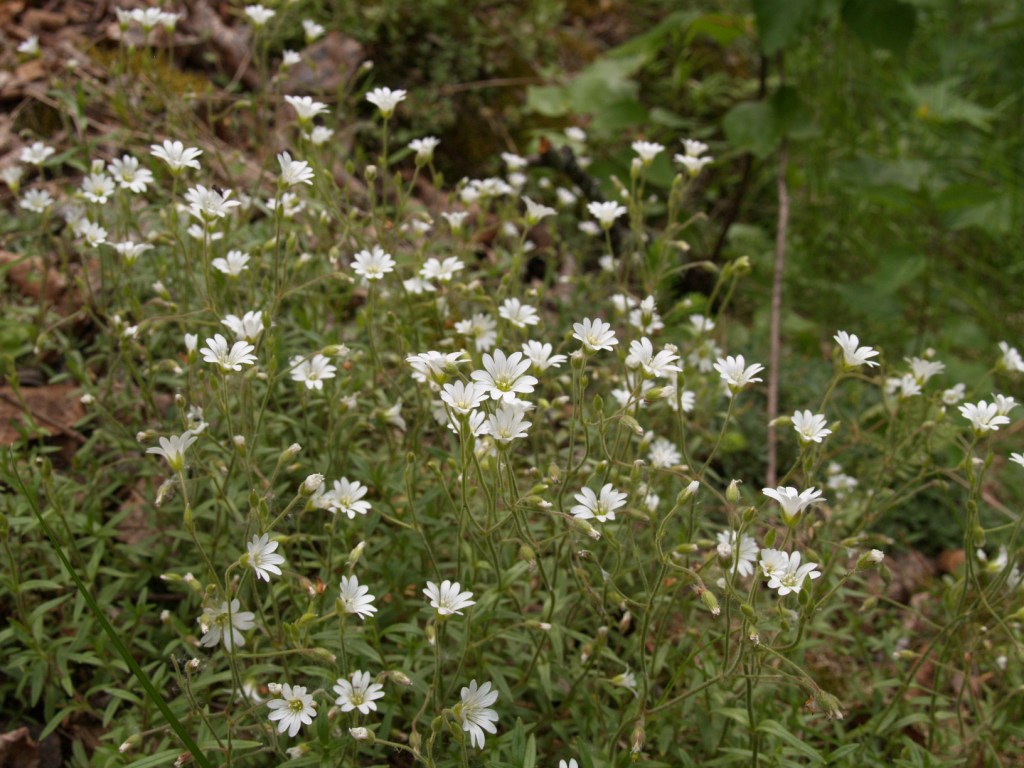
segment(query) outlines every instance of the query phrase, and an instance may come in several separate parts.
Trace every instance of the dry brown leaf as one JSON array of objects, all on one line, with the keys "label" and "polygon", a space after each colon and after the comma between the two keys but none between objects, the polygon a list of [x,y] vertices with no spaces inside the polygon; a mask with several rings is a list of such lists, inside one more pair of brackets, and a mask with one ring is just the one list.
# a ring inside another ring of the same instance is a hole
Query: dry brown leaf
[{"label": "dry brown leaf", "polygon": [[18,427],[27,421],[34,424],[45,434],[53,436],[59,434],[72,438],[77,442],[84,442],[85,438],[72,427],[84,417],[84,409],[76,394],[77,386],[70,384],[56,384],[39,387],[21,387],[17,393],[9,386],[0,387],[0,445],[9,446],[20,438]]},{"label": "dry brown leaf", "polygon": [[0,765],[4,768],[39,768],[40,764],[39,744],[33,740],[27,727],[23,727],[0,735]]}]

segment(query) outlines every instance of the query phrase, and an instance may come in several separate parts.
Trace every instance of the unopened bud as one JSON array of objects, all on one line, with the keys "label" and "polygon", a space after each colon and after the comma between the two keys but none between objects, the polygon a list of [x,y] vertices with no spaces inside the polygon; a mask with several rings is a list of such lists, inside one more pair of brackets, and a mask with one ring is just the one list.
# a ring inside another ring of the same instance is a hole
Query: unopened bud
[{"label": "unopened bud", "polygon": [[720,606],[718,601],[714,594],[705,588],[700,594],[701,600],[714,617],[720,615]]},{"label": "unopened bud", "polygon": [[371,743],[373,742],[373,733],[368,729],[364,727],[353,727],[349,729],[349,733],[352,737],[354,739],[358,741],[367,741]]},{"label": "unopened bud", "polygon": [[242,456],[246,456],[246,438],[242,435],[236,435],[232,437],[232,441],[237,452]]},{"label": "unopened bud", "polygon": [[185,665],[185,670],[191,673],[197,672],[200,669],[201,663],[198,658],[191,658]]},{"label": "unopened bud", "polygon": [[123,754],[132,750],[140,743],[141,737],[137,734],[132,734],[119,746],[118,751]]},{"label": "unopened bud", "polygon": [[300,488],[300,495],[307,497],[314,495],[319,488],[324,484],[324,475],[317,473],[307,475]]},{"label": "unopened bud", "polygon": [[873,549],[868,552],[860,556],[855,567],[859,570],[871,569],[881,564],[885,556],[881,550]]},{"label": "unopened bud", "polygon": [[177,758],[174,763],[174,768],[181,768],[186,765],[192,762],[193,758],[192,754],[188,752],[180,754]]},{"label": "unopened bud", "polygon": [[376,180],[377,176],[377,169],[376,165],[371,164],[366,166],[365,171],[365,177],[367,181],[372,182]]},{"label": "unopened bud", "polygon": [[638,758],[642,750],[646,740],[644,724],[642,720],[638,720],[635,725],[632,733],[631,742],[631,753],[634,760]]},{"label": "unopened bud", "polygon": [[361,541],[349,552],[346,564],[349,567],[354,567],[359,560],[365,548],[366,541]]},{"label": "unopened bud", "polygon": [[293,443],[283,451],[279,460],[282,463],[286,463],[296,456],[302,449],[301,445],[297,443]]},{"label": "unopened bud", "polygon": [[412,680],[405,673],[400,670],[390,670],[385,675],[394,683],[404,686],[412,686]]},{"label": "unopened bud", "polygon": [[737,503],[741,498],[739,488],[741,481],[733,479],[730,483],[725,494],[726,500],[733,504]]},{"label": "unopened bud", "polygon": [[630,611],[626,611],[623,615],[618,624],[618,627],[620,634],[625,634],[630,628],[632,621],[632,616]]}]

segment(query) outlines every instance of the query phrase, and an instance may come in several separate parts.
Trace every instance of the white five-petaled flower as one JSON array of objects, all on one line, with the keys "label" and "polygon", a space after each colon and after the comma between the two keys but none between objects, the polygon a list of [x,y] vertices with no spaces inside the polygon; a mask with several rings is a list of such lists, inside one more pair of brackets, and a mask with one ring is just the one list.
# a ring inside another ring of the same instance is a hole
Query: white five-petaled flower
[{"label": "white five-petaled flower", "polygon": [[524,195],[523,200],[526,206],[526,214],[525,218],[526,222],[530,227],[540,222],[544,218],[556,214],[556,210],[552,208],[535,202],[528,197]]},{"label": "white five-petaled flower", "polygon": [[107,169],[109,173],[119,184],[121,188],[125,188],[135,193],[144,193],[147,189],[149,184],[153,183],[153,176],[151,170],[144,168],[140,168],[139,160],[133,156],[125,154],[119,159],[115,158],[108,164]]},{"label": "white five-petaled flower", "polygon": [[562,354],[552,355],[553,346],[549,343],[543,343],[531,340],[523,343],[522,348],[523,353],[529,358],[532,364],[537,370],[542,372],[551,367],[558,367],[567,361],[566,356]]},{"label": "white five-petaled flower", "polygon": [[1006,416],[1018,405],[1013,396],[1005,396],[1001,394],[993,394],[994,401],[997,408],[997,415]]},{"label": "white five-petaled flower", "polygon": [[630,343],[630,351],[626,358],[625,363],[629,368],[640,368],[647,377],[666,377],[673,373],[678,373],[682,371],[681,367],[674,363],[679,360],[679,356],[669,349],[665,349],[655,354],[650,340],[646,337],[642,337],[639,341],[635,340]]},{"label": "white five-petaled flower", "polygon": [[496,724],[498,717],[496,711],[490,708],[498,698],[498,692],[492,689],[492,685],[489,681],[478,687],[475,678],[468,687],[463,687],[460,692],[461,702],[454,707],[455,714],[461,721],[463,730],[469,733],[473,747],[483,749],[485,741],[485,731],[492,734],[496,734]]},{"label": "white five-petaled flower", "polygon": [[367,280],[377,280],[382,279],[384,275],[393,271],[396,263],[391,256],[378,246],[374,246],[372,251],[364,250],[357,253],[352,263],[352,267],[354,272]]},{"label": "white five-petaled flower", "polygon": [[602,350],[611,350],[618,342],[614,332],[609,324],[598,318],[585,318],[582,323],[575,323],[573,337],[580,341],[587,352],[596,352]]},{"label": "white five-petaled flower", "polygon": [[197,185],[186,192],[185,198],[189,205],[189,212],[196,218],[205,223],[211,222],[218,218],[224,218],[232,209],[241,205],[240,201],[230,199],[231,190],[225,190],[209,189],[202,185]]},{"label": "white five-petaled flower", "polygon": [[433,136],[429,136],[416,139],[409,142],[408,146],[415,154],[416,162],[421,165],[432,162],[435,150],[440,143],[440,139]]},{"label": "white five-petaled flower", "polygon": [[444,383],[450,374],[454,373],[456,365],[466,361],[463,357],[464,353],[460,351],[451,353],[443,353],[431,350],[427,352],[409,356],[405,359],[414,370],[413,377],[419,381],[430,381],[439,385]]},{"label": "white five-petaled flower", "polygon": [[376,596],[370,595],[368,586],[360,585],[356,576],[343,576],[340,583],[340,590],[339,599],[344,613],[355,614],[362,620],[378,611],[372,603]]},{"label": "white five-petaled flower", "polygon": [[760,564],[765,577],[769,579],[768,588],[777,590],[781,597],[793,592],[799,593],[806,578],[816,579],[823,575],[817,570],[818,564],[814,563],[806,563],[801,566],[801,553],[797,551],[790,554],[784,551],[771,549],[762,549],[760,555]]},{"label": "white five-petaled flower", "polygon": [[36,165],[42,165],[50,156],[54,154],[55,149],[37,140],[31,145],[22,149],[19,158],[20,162]]},{"label": "white five-petaled flower", "polygon": [[253,342],[259,337],[263,330],[263,311],[247,311],[241,318],[231,313],[222,319],[221,323],[234,333],[237,339]]},{"label": "white five-petaled flower", "polygon": [[723,380],[734,394],[738,392],[748,384],[762,381],[761,377],[756,379],[756,374],[764,370],[763,366],[757,363],[746,366],[744,356],[739,355],[719,358],[713,367],[718,372]]},{"label": "white five-petaled flower", "polygon": [[440,586],[429,580],[422,593],[428,598],[431,607],[435,609],[439,616],[448,616],[454,614],[463,615],[461,610],[476,604],[472,599],[474,593],[467,591],[462,593],[460,583],[444,580]]},{"label": "white five-petaled flower", "polygon": [[321,102],[316,101],[308,96],[302,96],[286,95],[284,99],[295,111],[300,123],[307,123],[318,115],[328,111],[328,106]]},{"label": "white five-petaled flower", "polygon": [[110,195],[114,194],[115,188],[114,180],[101,171],[100,173],[91,173],[82,180],[81,187],[81,193],[89,201],[102,205],[106,203]]},{"label": "white five-petaled flower", "polygon": [[1011,453],[1010,457],[1010,461],[1018,464],[1024,467],[1024,454],[1020,453]]},{"label": "white five-petaled flower", "polygon": [[250,365],[256,362],[257,358],[253,353],[255,346],[245,341],[236,341],[229,350],[227,340],[220,334],[215,334],[213,338],[207,338],[205,342],[207,346],[199,349],[204,361],[219,365],[223,371],[240,371],[243,365]]},{"label": "white five-petaled flower", "polygon": [[377,709],[376,701],[385,695],[381,684],[371,681],[370,673],[363,671],[356,671],[351,674],[350,679],[338,678],[333,688],[334,692],[338,694],[335,704],[340,707],[342,712],[349,712],[357,709],[361,714],[366,715]]},{"label": "white five-petaled flower", "polygon": [[804,443],[814,442],[819,443],[832,432],[827,426],[827,422],[824,414],[814,414],[809,410],[795,411],[792,417],[792,424],[794,429],[798,434],[800,441]]},{"label": "white five-petaled flower", "polygon": [[467,414],[476,408],[490,396],[486,386],[476,382],[465,383],[461,381],[444,384],[441,394],[441,400],[445,403],[457,414]]},{"label": "white five-petaled flower", "polygon": [[821,497],[821,491],[812,487],[800,492],[794,487],[786,487],[780,486],[776,488],[763,488],[763,494],[776,501],[781,505],[784,522],[788,525],[793,525],[803,510],[812,504],[827,501]]},{"label": "white five-petaled flower", "polygon": [[19,207],[26,210],[37,213],[44,213],[54,203],[54,199],[47,190],[41,189],[31,189],[26,191],[19,201]]},{"label": "white five-petaled flower", "polygon": [[473,371],[471,375],[472,380],[480,383],[486,390],[492,399],[508,402],[515,400],[518,394],[527,394],[533,392],[538,380],[525,372],[530,368],[530,360],[524,356],[522,352],[514,352],[507,356],[502,350],[496,349],[493,356],[487,353],[483,355],[484,370]]},{"label": "white five-petaled flower", "polygon": [[675,154],[674,157],[675,162],[680,163],[691,178],[695,177],[708,165],[713,162],[713,158],[709,156],[699,157],[694,157],[687,154]]},{"label": "white five-petaled flower", "polygon": [[347,515],[349,519],[354,519],[357,514],[364,515],[368,513],[371,508],[371,503],[362,500],[369,490],[358,481],[350,481],[343,477],[339,480],[334,481],[332,489],[324,493],[321,498],[321,505],[333,513],[341,513]]},{"label": "white five-petaled flower", "polygon": [[754,564],[757,560],[758,554],[758,547],[753,537],[743,534],[737,547],[737,532],[732,530],[718,532],[717,552],[727,570],[733,570],[741,576],[751,576],[754,571]]},{"label": "white five-petaled flower", "polygon": [[420,270],[420,276],[427,280],[436,280],[440,282],[448,282],[453,278],[456,273],[464,268],[464,263],[456,257],[446,257],[442,262],[431,256]]},{"label": "white five-petaled flower", "polygon": [[247,545],[248,566],[253,569],[257,578],[269,582],[271,573],[280,576],[282,572],[278,565],[285,563],[285,558],[276,552],[280,542],[270,540],[269,534],[265,533],[261,536],[254,535]]},{"label": "white five-petaled flower", "polygon": [[503,402],[493,413],[487,416],[486,433],[496,442],[504,444],[509,443],[513,440],[525,438],[531,422],[524,421],[524,411],[518,407],[519,402],[507,403]]},{"label": "white five-petaled flower", "polygon": [[522,304],[518,298],[508,298],[501,305],[498,312],[499,316],[508,321],[517,327],[524,328],[530,325],[535,325],[540,321],[536,310],[531,306]]},{"label": "white five-petaled flower", "polygon": [[469,213],[465,211],[455,211],[451,212],[444,212],[440,215],[446,220],[454,233],[458,233],[461,231],[463,224]]},{"label": "white five-petaled flower", "polygon": [[294,186],[298,184],[303,184],[312,185],[312,180],[314,177],[314,173],[308,162],[300,160],[293,160],[288,152],[286,151],[276,155],[281,169],[280,179],[282,184],[286,186]]},{"label": "white five-petaled flower", "polygon": [[611,228],[617,218],[627,213],[628,209],[618,203],[612,202],[590,202],[587,207],[589,213],[596,219],[603,229],[607,229]]},{"label": "white five-petaled flower", "polygon": [[378,87],[369,92],[366,96],[366,100],[377,107],[381,114],[385,119],[390,118],[398,104],[406,98],[407,92],[401,89],[393,90],[387,87]]},{"label": "white five-petaled flower", "polygon": [[595,519],[602,523],[616,519],[615,510],[621,507],[626,503],[627,493],[616,491],[610,482],[601,487],[600,496],[588,487],[582,488],[580,492],[574,495],[578,504],[572,507],[571,514],[579,520]]},{"label": "white five-petaled flower", "polygon": [[178,141],[164,140],[161,145],[151,145],[151,154],[166,163],[172,172],[176,174],[186,168],[200,169],[200,164],[197,158],[202,154],[202,150],[194,147],[186,148],[182,142]]},{"label": "white five-petaled flower", "polygon": [[871,367],[877,367],[878,363],[869,359],[879,355],[878,351],[870,347],[859,347],[859,337],[841,330],[833,337],[842,350],[844,358],[844,365],[849,368],[858,367],[865,364]]},{"label": "white five-petaled flower", "polygon": [[312,695],[306,693],[306,686],[292,686],[286,683],[281,686],[280,698],[275,698],[268,702],[268,707],[271,711],[268,718],[272,721],[278,721],[278,733],[288,733],[289,737],[294,737],[304,724],[309,726],[316,715],[315,702]]},{"label": "white five-petaled flower", "polygon": [[235,647],[244,647],[245,639],[241,632],[251,629],[255,626],[255,613],[240,610],[240,601],[234,598],[229,604],[223,600],[218,606],[206,607],[197,621],[204,632],[199,644],[204,647],[213,647],[222,641],[226,650],[230,652]]},{"label": "white five-petaled flower", "polygon": [[959,409],[962,415],[971,422],[973,428],[979,435],[989,431],[998,431],[999,426],[1009,424],[1010,420],[1007,416],[999,414],[997,403],[988,403],[983,400],[976,404],[970,403],[960,405]]},{"label": "white five-petaled flower", "polygon": [[268,8],[260,4],[252,4],[245,6],[244,11],[245,14],[255,26],[260,27],[266,24],[269,19],[276,15],[276,11]]},{"label": "white five-petaled flower", "polygon": [[293,380],[304,384],[307,389],[323,391],[323,380],[334,378],[337,368],[331,363],[329,358],[318,353],[309,358],[299,355],[293,356],[289,363],[291,367],[290,375]]},{"label": "white five-petaled flower", "polygon": [[485,351],[494,346],[497,338],[497,322],[487,313],[474,313],[472,317],[456,322],[454,328],[456,332],[472,338],[478,351]]},{"label": "white five-petaled flower", "polygon": [[26,55],[33,56],[38,54],[40,50],[38,35],[32,35],[20,43],[17,47],[18,52]]},{"label": "white five-petaled flower", "polygon": [[314,41],[323,35],[325,31],[324,26],[310,19],[304,19],[301,23],[303,28],[306,42],[308,44]]},{"label": "white five-petaled flower", "polygon": [[250,254],[237,250],[230,250],[224,259],[219,257],[212,260],[211,265],[220,272],[230,277],[238,277],[243,271],[247,269],[250,258]]},{"label": "white five-petaled flower", "polygon": [[684,148],[685,155],[691,157],[701,157],[709,148],[707,144],[698,140],[684,139],[682,141]]},{"label": "white five-petaled flower", "polygon": [[682,457],[680,452],[672,441],[664,437],[653,440],[649,449],[648,459],[652,466],[659,468],[668,468],[679,465],[682,461]]},{"label": "white five-petaled flower", "polygon": [[184,467],[184,453],[198,438],[191,431],[187,430],[180,435],[173,435],[168,438],[164,437],[159,437],[159,447],[150,447],[145,453],[159,455],[165,458],[173,471],[178,472]]},{"label": "white five-petaled flower", "polygon": [[919,385],[924,385],[931,378],[945,369],[944,363],[937,361],[928,360],[917,357],[905,358],[911,366],[912,376]]},{"label": "white five-petaled flower", "polygon": [[998,345],[1002,353],[998,365],[1005,370],[1012,372],[1024,372],[1024,358],[1016,348],[1009,346],[1008,342],[1004,341],[1000,341]]},{"label": "white five-petaled flower", "polygon": [[659,153],[666,148],[662,145],[656,142],[638,141],[634,141],[632,144],[633,151],[636,152],[643,165],[649,165]]}]

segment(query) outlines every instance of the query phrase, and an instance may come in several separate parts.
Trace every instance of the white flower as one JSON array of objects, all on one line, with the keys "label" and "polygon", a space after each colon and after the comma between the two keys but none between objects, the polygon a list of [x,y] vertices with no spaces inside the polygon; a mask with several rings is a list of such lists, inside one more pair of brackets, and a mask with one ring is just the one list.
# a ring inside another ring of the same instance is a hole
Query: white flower
[{"label": "white flower", "polygon": [[530,360],[533,367],[542,372],[551,367],[558,367],[567,361],[566,355],[552,355],[553,346],[549,343],[543,343],[531,340],[522,344],[522,351]]},{"label": "white flower", "polygon": [[92,247],[97,247],[106,242],[107,230],[98,224],[85,219],[81,219],[72,227],[76,234],[84,239]]},{"label": "white flower", "polygon": [[635,675],[632,671],[627,668],[624,672],[612,677],[610,682],[614,685],[625,688],[637,696],[637,683]]},{"label": "white flower", "polygon": [[454,233],[459,233],[465,220],[469,216],[468,212],[460,211],[454,212],[444,212],[440,214],[448,223]]},{"label": "white flower", "polygon": [[219,365],[223,371],[240,371],[243,365],[250,365],[256,362],[257,358],[252,353],[256,347],[244,341],[236,341],[229,350],[225,337],[220,334],[215,334],[214,338],[207,338],[205,342],[207,346],[199,350],[203,355],[203,361]]},{"label": "white flower", "polygon": [[879,363],[869,360],[880,353],[870,347],[858,347],[859,341],[857,336],[841,330],[833,338],[839,345],[843,352],[845,366],[849,368],[858,367],[865,364],[871,367],[877,367]]},{"label": "white flower", "polygon": [[305,208],[305,203],[294,192],[285,192],[279,196],[267,199],[266,204],[269,210],[273,212],[280,209],[284,218],[289,219],[293,218]]},{"label": "white flower", "polygon": [[258,27],[263,26],[271,18],[276,15],[276,11],[265,7],[261,4],[254,4],[245,6],[244,11],[245,15],[249,18],[254,25]]},{"label": "white flower", "polygon": [[456,414],[467,414],[478,407],[482,402],[488,398],[489,393],[485,386],[476,382],[464,383],[460,380],[453,383],[444,384],[441,394],[441,398]]},{"label": "white flower", "polygon": [[38,54],[40,50],[38,36],[32,35],[18,45],[16,50],[20,53],[33,56]]},{"label": "white flower", "polygon": [[589,352],[596,352],[602,350],[611,350],[618,342],[614,332],[609,324],[598,318],[593,319],[585,318],[582,323],[576,323],[572,326],[574,330],[573,337],[582,343],[585,350]]},{"label": "white flower", "polygon": [[378,87],[369,92],[366,96],[366,100],[376,106],[385,119],[389,118],[393,113],[398,104],[406,98],[406,91],[400,89],[392,91],[389,87]]},{"label": "white flower", "polygon": [[965,398],[966,385],[963,383],[958,383],[951,388],[944,390],[941,396],[942,402],[946,405],[955,405],[961,402]]},{"label": "white flower", "polygon": [[713,158],[709,156],[703,157],[695,157],[677,154],[673,156],[675,161],[683,166],[691,178],[696,177],[701,171],[706,166],[713,162]]},{"label": "white flower", "polygon": [[121,188],[125,188],[135,193],[144,193],[147,189],[149,184],[153,183],[153,176],[151,171],[145,168],[140,168],[139,159],[127,154],[118,159],[114,159],[108,164],[107,169],[110,174],[119,184]]},{"label": "white flower", "polygon": [[589,213],[598,221],[602,228],[608,229],[613,225],[615,220],[628,212],[627,208],[614,202],[590,202],[587,207]]},{"label": "white flower", "polygon": [[517,327],[524,328],[530,325],[534,325],[539,322],[539,318],[535,309],[531,306],[522,304],[518,298],[509,298],[504,301],[499,308],[499,316],[508,321]]},{"label": "white flower", "polygon": [[307,123],[320,114],[327,112],[328,108],[326,104],[316,101],[308,96],[303,96],[285,95],[284,99],[295,111],[300,123]]},{"label": "white flower", "polygon": [[348,614],[357,614],[361,620],[372,615],[378,611],[372,604],[375,597],[370,594],[367,586],[360,585],[356,576],[343,576],[340,583],[340,590],[339,599],[343,611]]},{"label": "white flower", "polygon": [[303,28],[306,42],[308,44],[314,41],[323,35],[326,29],[321,25],[309,19],[304,19],[301,23]]},{"label": "white flower", "polygon": [[471,379],[481,383],[492,399],[508,402],[517,399],[517,394],[528,394],[534,391],[534,386],[539,381],[534,377],[525,373],[530,368],[530,360],[524,356],[522,352],[514,352],[507,356],[502,350],[496,349],[493,356],[487,353],[483,355],[483,371],[478,370],[471,373]]},{"label": "white flower", "polygon": [[737,531],[728,530],[717,533],[718,544],[717,553],[729,570],[735,571],[741,576],[749,576],[753,574],[758,554],[758,547],[753,537],[743,534],[737,548]]},{"label": "white flower", "polygon": [[[489,427],[487,420],[487,413],[480,411],[472,411],[467,415],[466,422],[468,436],[479,437],[488,433]],[[462,437],[462,433],[463,423],[461,419],[449,418],[444,414],[445,417],[443,421],[449,429],[457,435]]]},{"label": "white flower", "polygon": [[586,487],[582,488],[580,493],[575,494],[575,498],[578,503],[570,510],[572,515],[578,519],[596,519],[601,523],[616,519],[615,510],[621,507],[626,503],[627,497],[626,493],[616,491],[610,482],[602,487],[599,497],[592,489]]},{"label": "white flower", "polygon": [[575,758],[571,758],[568,763],[564,760],[560,760],[558,768],[579,768],[578,764]]},{"label": "white flower", "polygon": [[492,686],[491,682],[486,682],[479,688],[474,678],[468,687],[463,687],[460,692],[461,702],[454,707],[455,715],[460,718],[464,732],[469,732],[472,746],[480,749],[484,748],[485,738],[484,731],[492,734],[496,733],[497,712],[490,708],[498,698],[498,692],[491,690]]},{"label": "white flower", "polygon": [[920,395],[922,391],[920,382],[909,372],[901,377],[891,377],[886,379],[884,390],[887,394],[898,394],[901,399],[905,399]]},{"label": "white flower", "polygon": [[155,157],[164,161],[175,174],[186,168],[200,169],[200,164],[197,158],[204,153],[200,149],[192,147],[186,148],[181,141],[164,140],[162,145],[151,145],[151,154]]},{"label": "white flower", "polygon": [[456,332],[474,339],[476,348],[479,352],[488,350],[495,344],[497,337],[497,323],[491,316],[485,313],[476,313],[471,318],[456,322],[454,328]]},{"label": "white flower", "polygon": [[250,258],[250,254],[237,250],[231,250],[227,253],[226,258],[216,258],[211,261],[212,266],[220,272],[230,277],[238,277],[243,271],[247,269]]},{"label": "white flower", "polygon": [[528,197],[524,196],[523,200],[526,206],[526,222],[529,226],[533,226],[540,222],[543,218],[556,214],[555,209],[536,203]]},{"label": "white flower", "polygon": [[334,134],[334,130],[324,126],[314,126],[308,135],[309,141],[315,146],[321,146],[331,139]]},{"label": "white flower", "polygon": [[762,549],[760,562],[763,573],[769,579],[768,588],[777,589],[780,596],[784,596],[792,592],[799,593],[806,578],[816,579],[823,575],[815,569],[819,566],[815,563],[800,564],[801,558],[801,552],[787,553],[783,551],[771,549]]},{"label": "white flower", "polygon": [[444,580],[439,587],[435,582],[428,581],[423,593],[428,598],[431,607],[435,609],[439,616],[446,616],[454,614],[463,615],[461,610],[476,604],[472,599],[473,592],[462,592],[460,583]]},{"label": "white flower", "polygon": [[[449,282],[457,272],[462,270],[465,266],[463,262],[456,257],[447,257],[442,261],[432,257],[426,261],[424,265],[420,270],[420,276],[427,280],[436,280],[440,282]],[[441,214],[446,218],[457,215],[464,216],[467,214]]]},{"label": "white flower", "polygon": [[323,390],[323,380],[334,378],[337,368],[331,364],[330,359],[323,355],[318,353],[309,358],[299,355],[292,357],[289,363],[291,367],[290,375],[292,380],[303,383],[307,389]]},{"label": "white flower", "polygon": [[1002,353],[998,366],[1010,372],[1024,372],[1024,359],[1016,348],[1012,347],[1005,341],[1000,341],[998,345]]},{"label": "white flower", "polygon": [[357,710],[364,715],[377,710],[376,701],[384,696],[383,685],[371,681],[370,673],[363,671],[356,671],[351,674],[350,679],[338,678],[333,689],[338,695],[335,704],[340,707],[342,712]]},{"label": "white flower", "polygon": [[41,142],[37,141],[30,146],[22,149],[19,156],[21,162],[39,166],[43,164],[50,156],[54,154],[55,149]]},{"label": "white flower", "polygon": [[265,533],[261,536],[254,535],[247,545],[248,557],[248,564],[254,571],[257,578],[269,582],[270,574],[281,575],[281,570],[278,566],[285,562],[285,558],[276,552],[280,542],[270,540],[269,534]]},{"label": "white flower", "polygon": [[295,65],[301,62],[302,58],[300,54],[293,50],[284,50],[282,56],[281,68],[285,69]]},{"label": "white flower", "polygon": [[150,447],[145,453],[159,455],[165,458],[173,471],[178,472],[184,467],[184,453],[198,438],[191,431],[187,430],[180,435],[173,435],[168,438],[159,437],[159,447]]},{"label": "white flower", "polygon": [[945,365],[940,362],[927,360],[917,357],[912,358],[905,358],[911,365],[912,374],[915,380],[921,385],[925,384],[932,377],[945,369]]},{"label": "white flower", "polygon": [[659,143],[643,141],[634,141],[632,144],[633,151],[636,152],[642,162],[645,166],[649,165],[657,155],[666,148]]},{"label": "white flower", "polygon": [[1020,453],[1011,453],[1010,457],[1010,461],[1017,463],[1022,466],[1024,466],[1024,454]]},{"label": "white flower", "polygon": [[87,200],[101,205],[106,203],[110,195],[114,194],[115,188],[115,184],[113,180],[104,173],[92,173],[84,178],[81,185],[81,190],[82,194]]},{"label": "white flower", "polygon": [[425,381],[429,380],[439,385],[444,383],[449,375],[455,372],[455,366],[460,363],[465,362],[462,351],[450,353],[443,353],[431,350],[427,352],[409,356],[405,359],[414,370],[413,377],[420,381]]},{"label": "white flower", "polygon": [[795,412],[792,417],[793,428],[798,433],[800,441],[804,443],[814,442],[819,443],[832,432],[827,426],[827,422],[824,414],[814,414],[809,410]]},{"label": "white flower", "polygon": [[803,510],[812,504],[827,501],[820,496],[822,492],[812,487],[801,492],[794,487],[779,487],[775,489],[767,488],[762,489],[763,494],[776,501],[781,505],[783,518],[787,525],[792,525]]},{"label": "white flower", "polygon": [[762,381],[762,378],[755,378],[756,374],[764,370],[764,366],[754,363],[747,368],[743,354],[719,359],[713,366],[719,373],[722,379],[734,394],[741,390],[748,384]]},{"label": "white flower", "polygon": [[382,279],[384,275],[393,271],[396,263],[393,258],[378,246],[374,246],[372,251],[363,250],[356,254],[352,264],[353,271],[365,279],[370,280],[377,280]]},{"label": "white flower", "polygon": [[435,150],[440,143],[440,139],[433,136],[428,136],[419,139],[415,139],[409,142],[408,146],[415,154],[417,164],[427,164],[432,162]]},{"label": "white flower", "polygon": [[294,737],[304,724],[309,726],[316,715],[315,702],[312,695],[306,693],[306,686],[292,686],[286,683],[282,685],[281,698],[274,699],[268,702],[268,707],[271,711],[268,718],[272,721],[278,721],[278,731],[283,734],[287,731],[289,737]]},{"label": "white flower", "polygon": [[357,514],[365,516],[371,508],[371,503],[362,500],[368,491],[367,487],[362,485],[359,481],[349,481],[344,477],[334,482],[332,489],[324,493],[321,499],[321,506],[334,513],[340,512],[347,515],[349,519],[354,519]]},{"label": "white flower", "polygon": [[223,318],[221,323],[234,333],[237,339],[243,340],[251,342],[256,340],[262,332],[264,326],[262,311],[248,311],[240,319],[237,315],[230,314]]},{"label": "white flower", "polygon": [[682,141],[684,148],[685,155],[689,157],[700,157],[709,149],[708,145],[698,140],[684,139]]},{"label": "white flower", "polygon": [[293,160],[288,152],[284,151],[276,156],[281,169],[281,182],[288,187],[300,184],[312,185],[312,180],[314,177],[314,172],[310,167],[308,162],[299,160]]},{"label": "white flower", "polygon": [[654,354],[652,342],[646,337],[642,337],[639,341],[633,340],[630,345],[630,351],[625,360],[626,366],[630,368],[640,368],[647,377],[666,377],[673,373],[678,373],[682,371],[680,366],[673,364],[680,358],[673,351],[666,349]]},{"label": "white flower", "polygon": [[651,444],[648,455],[648,459],[652,466],[660,468],[667,468],[679,465],[682,461],[682,457],[679,451],[673,442],[665,438],[657,438]]},{"label": "white flower", "polygon": [[555,191],[556,200],[559,205],[563,207],[569,207],[575,205],[578,199],[577,195],[572,191],[563,187],[558,187]]},{"label": "white flower", "polygon": [[229,604],[223,601],[216,607],[206,607],[197,621],[203,631],[203,635],[200,641],[201,646],[211,648],[222,642],[226,650],[230,652],[236,647],[244,647],[245,639],[241,632],[251,629],[255,626],[255,614],[248,611],[240,611],[240,601],[234,598]]},{"label": "white flower", "polygon": [[699,371],[705,373],[710,371],[714,368],[714,363],[721,355],[722,351],[712,339],[708,338],[703,338],[691,351],[687,358],[687,362],[692,366],[696,367]]},{"label": "white flower", "polygon": [[1001,416],[1008,416],[1011,410],[1018,406],[1013,396],[1006,396],[999,394],[994,394],[993,396],[995,404],[997,408],[997,414]]},{"label": "white flower", "polygon": [[509,443],[513,440],[526,438],[528,429],[532,423],[524,420],[524,411],[513,404],[502,403],[493,414],[487,415],[487,425],[486,434],[490,435],[492,439],[502,444]]},{"label": "white flower", "polygon": [[970,403],[958,406],[960,411],[964,418],[968,419],[976,433],[981,434],[990,431],[998,431],[999,426],[1009,424],[1010,420],[1007,416],[999,414],[997,403],[990,404],[983,400],[975,404]]},{"label": "white flower", "polygon": [[11,165],[0,170],[0,178],[12,191],[16,193],[19,187],[21,179],[24,173],[24,169],[18,165]]},{"label": "white flower", "polygon": [[19,201],[19,207],[36,213],[44,213],[55,202],[48,191],[40,189],[31,189],[26,191]]},{"label": "white flower", "polygon": [[695,333],[700,334],[708,333],[715,328],[715,324],[713,320],[701,314],[694,314],[689,316],[689,322]]}]

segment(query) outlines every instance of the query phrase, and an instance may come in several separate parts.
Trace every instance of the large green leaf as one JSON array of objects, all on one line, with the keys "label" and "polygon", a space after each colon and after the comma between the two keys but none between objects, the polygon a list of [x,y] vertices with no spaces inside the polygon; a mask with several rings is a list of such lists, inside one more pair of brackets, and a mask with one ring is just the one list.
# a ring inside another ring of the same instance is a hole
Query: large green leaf
[{"label": "large green leaf", "polygon": [[784,137],[799,138],[813,135],[815,129],[812,115],[796,90],[789,86],[779,89],[769,100],[762,102],[743,102],[733,107],[723,118],[723,126],[727,139],[736,147],[750,152],[761,159],[775,150]]},{"label": "large green leaf", "polygon": [[793,44],[810,26],[817,16],[819,8],[819,0],[753,0],[753,8],[760,36],[762,49],[765,54],[771,55]]}]

